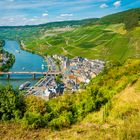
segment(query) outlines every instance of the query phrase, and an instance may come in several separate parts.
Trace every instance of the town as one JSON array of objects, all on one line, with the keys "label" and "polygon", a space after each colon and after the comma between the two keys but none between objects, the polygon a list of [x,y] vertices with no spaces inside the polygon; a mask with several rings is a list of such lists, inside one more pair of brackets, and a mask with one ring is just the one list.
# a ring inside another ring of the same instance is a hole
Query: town
[{"label": "town", "polygon": [[96,77],[103,69],[105,65],[105,62],[100,60],[91,60],[84,58],[80,57],[76,57],[72,59],[67,58],[69,57],[58,55],[54,55],[52,56],[48,56],[47,60],[48,64],[48,70],[52,72],[59,71],[61,71],[61,74],[55,75],[48,75],[43,78],[39,81],[32,87],[30,87],[27,91],[27,96],[28,94],[32,94],[38,96],[39,96],[45,99],[48,99],[62,95],[63,93],[67,91],[72,93],[77,91],[79,90],[88,84],[92,78]]}]

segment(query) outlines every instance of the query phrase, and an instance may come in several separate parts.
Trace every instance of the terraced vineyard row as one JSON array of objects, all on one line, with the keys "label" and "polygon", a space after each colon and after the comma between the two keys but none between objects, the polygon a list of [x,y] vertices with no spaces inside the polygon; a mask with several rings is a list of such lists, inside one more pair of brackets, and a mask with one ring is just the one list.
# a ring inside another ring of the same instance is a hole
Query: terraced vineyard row
[{"label": "terraced vineyard row", "polygon": [[[86,57],[91,59],[100,58],[98,59],[114,60],[118,60],[122,61],[129,57],[139,57],[139,55],[134,55],[136,51],[136,49],[138,49],[137,45],[140,40],[138,37],[136,39],[135,35],[140,36],[140,27],[138,27],[134,29],[130,32],[126,32],[123,24],[117,24],[113,25],[113,24],[108,26],[106,25],[97,25],[87,26],[76,28],[74,30],[63,32],[55,32],[54,36],[47,36],[44,38],[35,38],[31,40],[24,41],[25,44],[28,49],[33,50],[37,53],[44,55],[60,54],[69,56],[70,57],[79,56]],[[131,43],[134,42],[136,43]]]}]

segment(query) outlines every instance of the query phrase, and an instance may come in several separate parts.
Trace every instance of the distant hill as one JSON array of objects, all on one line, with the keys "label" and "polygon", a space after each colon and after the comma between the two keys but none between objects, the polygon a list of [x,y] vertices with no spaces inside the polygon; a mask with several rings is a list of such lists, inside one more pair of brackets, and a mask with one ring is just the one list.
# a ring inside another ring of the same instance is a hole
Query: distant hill
[{"label": "distant hill", "polygon": [[0,29],[13,29],[26,28],[30,28],[37,27],[35,28],[39,27],[52,28],[57,27],[72,26],[76,26],[80,25],[78,26],[89,24],[87,23],[96,22],[100,19],[98,18],[88,18],[90,19],[77,20],[63,21],[53,22],[42,24],[36,25],[32,25],[18,26],[0,26]]},{"label": "distant hill", "polygon": [[38,27],[43,27],[50,28],[57,27],[72,26],[85,25],[91,22],[96,22],[100,19],[98,18],[92,18],[90,19],[76,20],[67,21],[55,22],[48,23],[44,24],[38,25]]},{"label": "distant hill", "polygon": [[76,20],[68,21],[54,22],[43,24],[38,25],[34,25],[18,26],[0,26],[0,39],[6,38],[10,39],[14,39],[27,38],[33,36],[39,37],[37,36],[40,35],[45,31],[53,28],[62,28],[68,26],[76,26],[74,27],[86,25],[92,22],[93,23],[97,22],[100,19],[96,18],[91,18],[93,19]]}]

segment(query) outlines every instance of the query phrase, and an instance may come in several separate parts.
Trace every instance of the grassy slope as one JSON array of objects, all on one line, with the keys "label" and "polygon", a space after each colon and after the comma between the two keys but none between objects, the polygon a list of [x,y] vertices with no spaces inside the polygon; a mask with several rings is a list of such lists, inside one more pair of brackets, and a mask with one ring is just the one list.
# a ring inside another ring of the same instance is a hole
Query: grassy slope
[{"label": "grassy slope", "polygon": [[[132,32],[130,30],[131,26],[132,28],[138,26],[138,20],[140,20],[140,8],[136,8],[138,9],[131,9],[127,11],[122,12],[106,16],[96,21],[90,22],[87,24],[79,28],[75,28],[73,31],[59,32],[55,31],[45,32],[44,31],[45,35],[53,33],[53,36],[49,36],[42,38],[41,36],[39,37],[31,38],[24,41],[28,50],[32,50],[36,52],[37,53],[44,55],[49,54],[60,54],[70,56],[70,57],[79,56],[85,57],[93,59],[97,58],[101,59],[112,60],[118,60],[122,61],[130,57],[136,58],[140,58],[140,50],[138,49],[138,45],[140,41],[138,37],[139,35],[140,37],[140,27],[134,28]],[[126,32],[125,27],[130,31]],[[133,20],[133,23],[128,21]],[[135,36],[137,33],[137,37]]]},{"label": "grassy slope", "polygon": [[113,24],[108,26],[106,25],[94,25],[86,26],[75,29],[74,30],[61,33],[57,31],[54,32],[52,31],[49,32],[55,34],[54,36],[48,36],[44,38],[39,38],[29,39],[25,41],[24,42],[27,48],[27,49],[32,50],[43,55],[47,54],[51,55],[52,54],[59,54],[66,55],[71,57],[78,56],[86,57],[91,59],[100,58],[98,59],[114,60],[118,60],[122,61],[129,57],[139,58],[140,56],[139,55],[140,51],[138,47],[138,45],[140,41],[139,37],[140,35],[140,27],[133,29],[133,31],[126,32],[124,29],[124,25],[122,24],[117,24],[113,25]]},{"label": "grassy slope", "polygon": [[106,107],[104,107],[99,111],[94,113],[90,113],[81,123],[74,125],[71,128],[53,132],[53,131],[47,129],[31,130],[25,130],[21,128],[17,125],[12,123],[13,124],[4,124],[0,123],[0,139],[8,140],[10,137],[10,139],[19,140],[33,139],[60,140],[64,139],[65,140],[85,140],[85,139],[89,140],[94,138],[99,140],[106,139],[121,139],[136,140],[140,138],[140,132],[139,128],[140,120],[140,86],[139,88],[140,82],[140,78],[135,85],[129,86],[124,90],[120,93],[114,96],[112,100],[112,104],[109,109],[108,112],[108,116],[104,117],[103,116]]}]

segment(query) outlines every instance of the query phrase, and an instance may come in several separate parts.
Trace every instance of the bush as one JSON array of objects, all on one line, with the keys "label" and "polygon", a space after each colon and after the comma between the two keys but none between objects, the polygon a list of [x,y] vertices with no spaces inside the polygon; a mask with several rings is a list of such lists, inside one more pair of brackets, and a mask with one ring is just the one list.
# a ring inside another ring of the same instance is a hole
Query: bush
[{"label": "bush", "polygon": [[54,118],[53,120],[49,122],[49,126],[53,129],[58,129],[58,130],[64,127],[70,127],[72,120],[73,116],[72,116],[71,112],[67,112],[65,111],[61,114],[60,115],[58,118]]},{"label": "bush", "polygon": [[0,119],[3,120],[9,120],[17,118],[21,118],[23,113],[24,113],[24,102],[21,101],[21,96],[18,95],[18,91],[14,90],[11,86],[6,86],[8,87],[1,87],[0,90]]},{"label": "bush", "polygon": [[[6,121],[4,120],[9,120],[13,119],[21,121],[23,127],[28,128],[50,127],[53,129],[60,129],[64,127],[70,127],[72,124],[81,120],[90,112],[99,110],[103,105],[108,104],[104,110],[104,121],[108,115],[108,110],[110,106],[109,104],[112,97],[117,93],[122,91],[127,85],[135,83],[139,77],[140,61],[136,59],[137,60],[128,60],[124,65],[114,66],[109,69],[107,69],[105,73],[100,74],[99,76],[92,80],[85,90],[81,92],[77,92],[76,94],[65,94],[62,96],[46,101],[39,97],[33,96],[28,96],[24,97],[19,95],[18,91],[14,90],[11,86],[5,87],[0,87],[0,119]],[[122,116],[125,116],[131,112],[127,111],[124,115],[123,113]]]},{"label": "bush", "polygon": [[30,112],[26,112],[24,115],[23,119],[22,120],[22,127],[27,128],[31,128],[32,129],[42,127],[44,126],[43,120],[41,114],[37,113]]},{"label": "bush", "polygon": [[47,105],[46,101],[41,98],[31,95],[29,96],[27,96],[25,100],[26,107],[26,111],[31,112],[43,114],[46,112],[47,112],[47,108],[50,108],[48,107],[47,106]]}]

